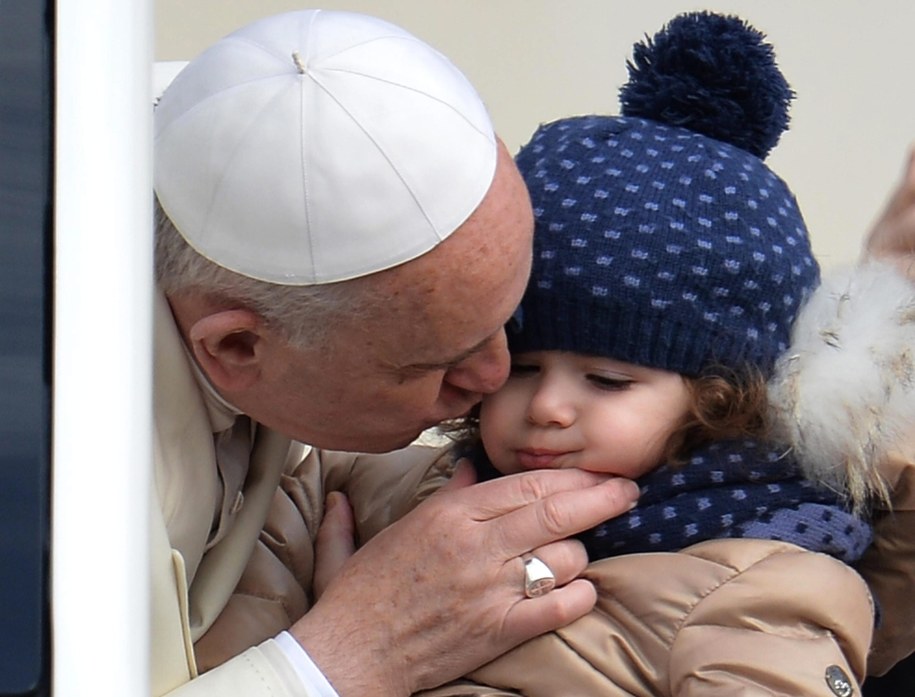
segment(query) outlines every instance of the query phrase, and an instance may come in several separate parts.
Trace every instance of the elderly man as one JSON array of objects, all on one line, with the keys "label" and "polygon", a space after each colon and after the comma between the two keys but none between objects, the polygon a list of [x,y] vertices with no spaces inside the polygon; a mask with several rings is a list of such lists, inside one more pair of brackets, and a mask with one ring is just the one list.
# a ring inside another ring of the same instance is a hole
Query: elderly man
[{"label": "elderly man", "polygon": [[[590,610],[596,595],[588,582],[575,579],[588,561],[579,543],[563,539],[629,508],[637,495],[632,483],[572,471],[531,473],[474,486],[467,472],[370,542],[344,564],[318,602],[289,630],[199,676],[193,646],[221,613],[253,552],[281,476],[301,461],[306,445],[371,453],[397,449],[440,421],[462,414],[504,381],[508,364],[502,327],[523,293],[530,265],[532,217],[524,185],[471,85],[445,58],[401,29],[372,18],[348,13],[304,11],[263,19],[227,37],[190,63],[165,92],[156,109],[157,278],[161,291],[156,310],[156,477],[153,530],[153,695],[406,695],[461,675],[530,637],[565,624]],[[557,588],[539,597],[526,597],[524,555],[533,553],[549,567]],[[330,527],[344,519],[338,512],[326,518]]]}]

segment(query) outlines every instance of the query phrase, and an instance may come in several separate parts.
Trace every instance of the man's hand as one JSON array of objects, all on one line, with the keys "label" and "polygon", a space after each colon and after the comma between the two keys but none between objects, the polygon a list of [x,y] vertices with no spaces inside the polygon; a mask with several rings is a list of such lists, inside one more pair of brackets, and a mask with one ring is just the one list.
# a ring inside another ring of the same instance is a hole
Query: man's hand
[{"label": "man's hand", "polygon": [[865,251],[867,255],[895,264],[899,270],[911,280],[915,281],[915,148],[910,153],[903,177],[890,197],[886,207],[880,216],[866,239]]},{"label": "man's hand", "polygon": [[[466,673],[532,637],[564,625],[590,611],[597,597],[590,582],[577,578],[588,562],[581,542],[563,539],[631,509],[638,489],[627,480],[573,470],[527,472],[474,485],[472,468],[462,465],[449,484],[355,553],[329,582],[317,604],[290,630],[343,697],[367,695],[402,697],[441,684]],[[521,554],[534,553],[552,569],[558,588],[541,597],[526,599],[523,588],[524,570]]]}]

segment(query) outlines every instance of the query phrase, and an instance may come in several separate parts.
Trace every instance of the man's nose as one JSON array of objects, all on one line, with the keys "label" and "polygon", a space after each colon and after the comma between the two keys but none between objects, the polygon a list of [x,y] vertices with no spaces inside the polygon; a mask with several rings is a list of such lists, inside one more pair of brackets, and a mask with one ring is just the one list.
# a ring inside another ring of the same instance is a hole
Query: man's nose
[{"label": "man's nose", "polygon": [[500,332],[476,352],[457,365],[447,371],[444,377],[444,382],[453,387],[468,392],[482,394],[488,394],[494,392],[503,385],[508,376],[510,362],[504,332]]}]

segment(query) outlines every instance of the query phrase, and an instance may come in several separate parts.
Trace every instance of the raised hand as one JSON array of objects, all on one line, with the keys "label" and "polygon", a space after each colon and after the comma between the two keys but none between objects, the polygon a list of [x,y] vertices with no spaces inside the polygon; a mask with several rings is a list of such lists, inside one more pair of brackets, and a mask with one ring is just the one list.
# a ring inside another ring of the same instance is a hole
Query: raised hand
[{"label": "raised hand", "polygon": [[[576,470],[537,471],[502,478],[471,486],[473,474],[469,467],[460,467],[451,482],[398,522],[383,531],[351,557],[328,584],[318,603],[290,630],[343,697],[360,695],[405,696],[461,676],[527,639],[566,624],[588,612],[596,601],[595,591],[588,581],[577,578],[588,562],[581,543],[564,538],[631,509],[638,491],[630,481]],[[523,555],[533,553],[554,572],[558,588],[537,598],[525,598]]]}]

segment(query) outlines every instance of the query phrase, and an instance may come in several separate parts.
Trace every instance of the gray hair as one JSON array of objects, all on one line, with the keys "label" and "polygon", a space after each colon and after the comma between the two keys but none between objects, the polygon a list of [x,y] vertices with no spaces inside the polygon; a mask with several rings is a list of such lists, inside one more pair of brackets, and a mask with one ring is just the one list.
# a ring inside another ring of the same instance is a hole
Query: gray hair
[{"label": "gray hair", "polygon": [[326,344],[331,328],[344,321],[357,321],[369,315],[383,300],[376,285],[363,279],[311,286],[287,286],[254,279],[226,269],[207,259],[191,247],[177,229],[156,199],[155,204],[155,276],[159,288],[167,294],[192,291],[204,294],[215,302],[244,307],[257,313],[274,329],[280,331],[292,344],[302,347],[320,347]]}]

